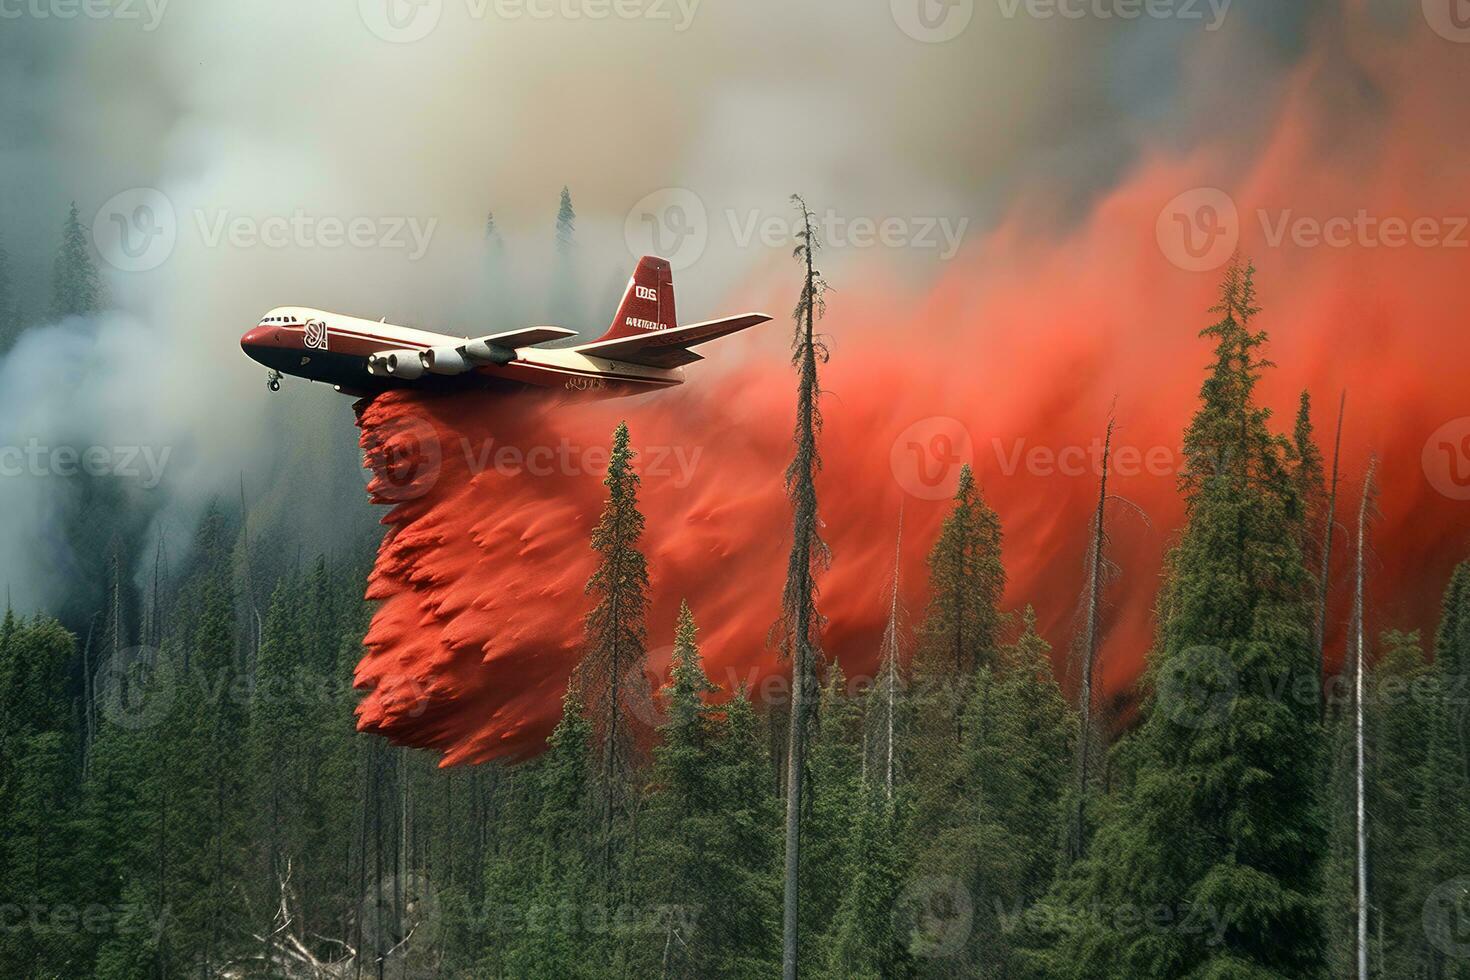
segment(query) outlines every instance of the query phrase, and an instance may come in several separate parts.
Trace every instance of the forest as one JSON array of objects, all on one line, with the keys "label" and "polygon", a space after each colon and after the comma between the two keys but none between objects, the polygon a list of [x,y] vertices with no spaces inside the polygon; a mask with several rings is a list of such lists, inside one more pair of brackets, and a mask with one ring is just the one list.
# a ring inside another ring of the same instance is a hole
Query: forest
[{"label": "forest", "polygon": [[[102,552],[96,608],[6,614],[0,629],[0,976],[23,978],[758,978],[785,973],[815,978],[1330,978],[1468,978],[1470,967],[1470,562],[1444,584],[1441,618],[1431,636],[1374,622],[1362,598],[1373,534],[1372,473],[1349,501],[1308,395],[1284,427],[1256,394],[1270,363],[1251,264],[1240,258],[1224,272],[1216,305],[1195,324],[1207,362],[1193,418],[1182,419],[1184,525],[1173,533],[1156,602],[1154,642],[1130,712],[1115,718],[1094,688],[1097,612],[1107,593],[1106,469],[1091,529],[1087,610],[1071,643],[1087,669],[1064,687],[1029,605],[1005,603],[1007,537],[977,478],[966,468],[928,557],[927,604],[907,614],[894,581],[874,679],[857,684],[822,650],[820,496],[843,491],[821,484],[821,368],[827,358],[821,281],[808,224],[794,322],[791,565],[772,644],[797,677],[789,697],[717,688],[702,667],[700,609],[683,607],[674,637],[650,637],[642,616],[650,590],[630,420],[610,435],[604,512],[586,536],[599,564],[587,587],[585,656],[568,681],[560,723],[535,758],[439,769],[433,756],[355,732],[353,675],[372,610],[363,593],[372,547],[270,562],[243,506],[221,498],[202,516],[182,562],[155,561],[146,589],[133,588],[132,556]],[[55,313],[90,312],[102,300],[74,208],[56,267]],[[1356,594],[1343,663],[1324,660],[1328,588]],[[635,683],[647,646],[674,643],[671,679],[646,700]],[[1326,582],[1332,548],[1352,556],[1353,582]],[[0,327],[13,320],[0,261]]]}]

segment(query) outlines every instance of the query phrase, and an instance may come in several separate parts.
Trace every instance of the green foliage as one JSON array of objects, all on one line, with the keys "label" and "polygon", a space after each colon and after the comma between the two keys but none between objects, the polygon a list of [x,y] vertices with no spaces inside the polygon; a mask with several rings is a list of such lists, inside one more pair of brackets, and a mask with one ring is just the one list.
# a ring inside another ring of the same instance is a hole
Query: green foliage
[{"label": "green foliage", "polygon": [[[1216,342],[1215,360],[1201,388],[1201,405],[1184,436],[1188,470],[1181,476],[1188,521],[1168,559],[1142,721],[1121,750],[1131,779],[1062,900],[1113,911],[1136,910],[1177,923],[1167,928],[1145,928],[1116,914],[1091,918],[1070,934],[1064,957],[1079,977],[1314,976],[1322,972],[1323,947],[1314,903],[1324,834],[1317,787],[1320,745],[1310,579],[1300,557],[1300,510],[1287,466],[1285,441],[1268,430],[1269,411],[1254,403],[1266,335],[1250,328],[1256,310],[1252,268],[1235,261],[1226,273],[1217,322],[1201,333]],[[1186,911],[1196,914],[1190,926],[1212,919],[1228,922],[1222,934],[1181,924]]]},{"label": "green foliage", "polygon": [[62,242],[55,261],[53,283],[52,315],[58,318],[91,314],[100,309],[100,288],[98,274],[92,261],[87,242],[88,237],[79,220],[77,205],[73,202],[63,225]]}]

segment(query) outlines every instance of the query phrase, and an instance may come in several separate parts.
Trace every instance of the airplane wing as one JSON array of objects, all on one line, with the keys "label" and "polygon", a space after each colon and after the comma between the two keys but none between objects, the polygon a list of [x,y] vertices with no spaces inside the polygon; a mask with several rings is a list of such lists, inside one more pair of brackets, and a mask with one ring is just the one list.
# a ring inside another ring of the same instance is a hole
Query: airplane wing
[{"label": "airplane wing", "polygon": [[655,330],[577,346],[571,349],[585,355],[652,367],[671,368],[701,360],[702,356],[688,348],[770,320],[769,316],[755,312],[741,315],[661,330]]},{"label": "airplane wing", "polygon": [[467,340],[476,340],[509,348],[527,347],[577,335],[575,330],[554,326],[536,326],[517,329]]}]

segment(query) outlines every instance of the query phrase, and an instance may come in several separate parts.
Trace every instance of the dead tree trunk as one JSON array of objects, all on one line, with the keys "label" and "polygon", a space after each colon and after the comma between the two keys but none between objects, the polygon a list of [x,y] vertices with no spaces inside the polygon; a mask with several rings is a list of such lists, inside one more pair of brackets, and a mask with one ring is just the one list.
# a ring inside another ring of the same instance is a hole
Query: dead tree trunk
[{"label": "dead tree trunk", "polygon": [[1094,672],[1099,641],[1099,623],[1102,581],[1105,564],[1104,548],[1106,543],[1105,526],[1108,470],[1111,442],[1115,421],[1110,415],[1106,430],[1100,469],[1099,492],[1094,517],[1088,567],[1088,589],[1086,601],[1086,615],[1081,648],[1081,678],[1079,688],[1079,723],[1075,767],[1075,803],[1069,840],[1069,856],[1072,861],[1080,858],[1084,850],[1086,804],[1091,773],[1091,757],[1093,739]]},{"label": "dead tree trunk", "polygon": [[800,197],[792,196],[803,220],[795,255],[806,266],[802,294],[792,317],[798,322],[792,358],[799,377],[794,457],[786,472],[786,488],[793,505],[793,540],[782,604],[782,641],[792,660],[792,694],[788,737],[783,919],[783,978],[797,980],[798,966],[799,849],[805,754],[809,716],[815,704],[817,647],[820,618],[816,610],[815,566],[825,564],[826,550],[820,538],[814,477],[821,464],[816,439],[821,424],[817,364],[827,353],[815,336],[813,323],[823,310],[824,284],[814,266],[814,252],[821,246],[813,228],[813,214]]},{"label": "dead tree trunk", "polygon": [[1359,508],[1357,526],[1357,550],[1354,579],[1354,724],[1355,760],[1356,860],[1356,928],[1358,979],[1368,980],[1368,951],[1367,840],[1365,794],[1365,742],[1363,701],[1365,662],[1365,598],[1364,594],[1366,533],[1372,498],[1376,460],[1370,459]]},{"label": "dead tree trunk", "polygon": [[[1325,693],[1325,634],[1330,575],[1330,564],[1335,525],[1335,517],[1342,429],[1345,406],[1346,390],[1341,395],[1336,430],[1329,494],[1325,517],[1324,540],[1318,585],[1317,608],[1314,637],[1318,663],[1318,677]],[[1320,709],[1325,715],[1326,700],[1325,695],[1320,700]]]}]

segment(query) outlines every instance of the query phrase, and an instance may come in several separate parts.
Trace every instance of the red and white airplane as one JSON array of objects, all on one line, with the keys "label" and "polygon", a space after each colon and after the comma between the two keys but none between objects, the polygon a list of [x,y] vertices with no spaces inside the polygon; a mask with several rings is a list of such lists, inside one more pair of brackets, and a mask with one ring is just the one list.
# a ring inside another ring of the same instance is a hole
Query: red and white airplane
[{"label": "red and white airplane", "polygon": [[772,319],[765,314],[751,313],[683,326],[677,325],[671,267],[666,260],[648,255],[640,259],[610,328],[597,341],[549,350],[536,345],[577,335],[576,331],[556,326],[536,326],[478,337],[459,337],[307,308],[281,307],[272,310],[240,339],[245,354],[269,368],[268,385],[278,391],[282,375],[289,374],[333,385],[339,391],[360,397],[396,387],[469,385],[550,388],[615,397],[683,383],[682,366],[702,359],[691,347]]}]

